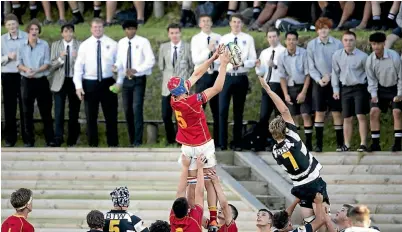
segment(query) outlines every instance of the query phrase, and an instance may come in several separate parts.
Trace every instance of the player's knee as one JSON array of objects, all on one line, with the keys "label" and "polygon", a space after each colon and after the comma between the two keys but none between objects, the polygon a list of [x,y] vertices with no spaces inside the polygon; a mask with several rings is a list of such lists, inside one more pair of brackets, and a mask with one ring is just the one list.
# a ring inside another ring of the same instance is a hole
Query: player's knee
[{"label": "player's knee", "polygon": [[352,115],[351,117],[344,118],[344,123],[352,123],[353,119]]},{"label": "player's knee", "polygon": [[380,109],[376,107],[372,107],[374,108],[371,108],[370,113],[370,118],[371,120],[375,120],[379,118],[380,113]]},{"label": "player's knee", "polygon": [[358,121],[361,122],[365,122],[367,120],[366,115],[362,114],[358,114],[357,117]]},{"label": "player's knee", "polygon": [[394,121],[400,121],[401,119],[401,110],[397,109],[393,109],[393,115]]}]

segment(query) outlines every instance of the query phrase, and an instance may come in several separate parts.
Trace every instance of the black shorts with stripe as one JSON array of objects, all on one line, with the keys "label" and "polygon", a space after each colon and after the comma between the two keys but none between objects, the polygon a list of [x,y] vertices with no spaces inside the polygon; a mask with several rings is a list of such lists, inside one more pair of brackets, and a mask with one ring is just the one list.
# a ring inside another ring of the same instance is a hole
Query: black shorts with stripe
[{"label": "black shorts with stripe", "polygon": [[291,190],[292,195],[300,199],[300,203],[299,203],[301,207],[309,208],[313,209],[313,204],[316,193],[320,192],[323,196],[323,201],[330,205],[329,198],[326,187],[327,185],[325,181],[320,177],[308,183],[298,186],[294,186]]},{"label": "black shorts with stripe", "polygon": [[359,114],[363,114],[364,115],[369,113],[370,109],[369,101],[370,103],[369,95],[366,84],[358,84],[360,85],[350,86],[342,86],[341,93],[342,110],[342,114],[344,118],[348,118]]},{"label": "black shorts with stripe", "polygon": [[387,112],[389,108],[402,110],[402,102],[394,102],[393,100],[396,95],[397,97],[397,85],[389,87],[385,87],[378,85],[378,89],[377,93],[378,101],[377,103],[371,103],[371,108],[377,107],[378,108],[384,113],[386,113]]},{"label": "black shorts with stripe", "polygon": [[288,89],[288,93],[290,96],[293,105],[288,104],[288,107],[290,111],[291,115],[310,114],[312,113],[312,102],[311,89],[310,87],[306,95],[305,101],[301,104],[297,104],[297,97],[301,92],[303,90],[304,84],[296,84],[293,86],[289,86]]},{"label": "black shorts with stripe", "polygon": [[313,110],[316,111],[320,112],[324,112],[328,109],[331,111],[337,112],[341,112],[342,110],[342,105],[340,100],[335,100],[333,97],[333,90],[330,81],[326,86],[322,87],[318,84],[315,82],[313,82],[313,88],[312,92],[313,102]]}]

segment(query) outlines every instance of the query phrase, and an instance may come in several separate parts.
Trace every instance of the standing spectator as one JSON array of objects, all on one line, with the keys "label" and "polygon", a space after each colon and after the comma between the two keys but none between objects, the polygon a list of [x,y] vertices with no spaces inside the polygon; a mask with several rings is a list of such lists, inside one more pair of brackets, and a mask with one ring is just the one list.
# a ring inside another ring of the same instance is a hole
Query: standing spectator
[{"label": "standing spectator", "polygon": [[297,46],[298,42],[298,33],[294,31],[286,32],[285,39],[286,37],[286,46],[287,50],[279,55],[278,63],[278,67],[281,79],[281,87],[283,91],[284,98],[289,108],[290,112],[296,123],[296,126],[298,126],[300,115],[302,116],[304,124],[304,129],[306,141],[306,146],[308,150],[312,150],[312,136],[313,128],[311,115],[312,111],[312,104],[310,82],[310,77],[308,71],[307,51],[303,48]]},{"label": "standing spectator", "polygon": [[8,217],[3,223],[1,227],[2,232],[12,232],[16,231],[25,232],[34,232],[34,226],[27,221],[28,214],[32,211],[32,205],[33,195],[30,189],[21,188],[11,194],[10,202],[16,211],[14,215]]},{"label": "standing spectator", "polygon": [[94,147],[98,147],[98,118],[99,104],[101,103],[104,116],[106,120],[106,127],[107,143],[109,147],[114,147],[118,146],[117,117],[117,110],[118,102],[117,95],[110,91],[109,87],[115,83],[113,76],[112,68],[116,60],[117,46],[116,42],[104,34],[103,20],[96,18],[91,21],[91,30],[92,36],[83,42],[79,48],[74,70],[74,75],[73,79],[75,86],[77,95],[80,100],[84,100],[85,106],[85,111],[87,123],[87,133],[89,146]]},{"label": "standing spectator", "polygon": [[365,64],[368,57],[366,53],[356,48],[356,35],[354,32],[346,31],[342,37],[344,48],[335,52],[332,58],[332,73],[331,82],[333,90],[333,96],[335,100],[341,99],[342,103],[342,115],[344,119],[344,138],[345,144],[341,147],[342,151],[349,151],[351,143],[353,131],[353,116],[356,115],[359,123],[359,132],[361,141],[358,150],[360,152],[367,151],[367,120],[366,116],[369,112],[369,98],[367,90],[367,80],[365,70]]},{"label": "standing spectator", "polygon": [[143,130],[143,107],[147,75],[151,75],[153,67],[155,63],[155,59],[149,40],[136,34],[138,25],[135,20],[124,21],[122,26],[127,36],[118,42],[118,46],[116,66],[119,74],[116,86],[119,88],[122,86],[123,96],[123,106],[128,128],[129,138],[130,144],[134,146],[139,146],[142,144]]},{"label": "standing spectator", "polygon": [[[42,4],[46,19],[43,21],[43,25],[46,25],[53,24],[52,14],[51,7],[51,2],[49,1],[42,1]],[[56,3],[58,10],[59,16],[59,20],[56,22],[60,25],[63,25],[67,23],[65,19],[65,2],[63,1],[56,1]]]},{"label": "standing spectator", "polygon": [[[28,34],[18,29],[18,18],[12,14],[8,14],[5,18],[5,26],[7,30],[7,33],[3,34],[1,38],[1,76],[3,91],[5,126],[5,147],[13,147],[17,140],[17,123],[16,119],[17,107],[17,102],[19,106],[20,114],[21,131],[24,131],[22,100],[21,97],[21,76],[16,66],[18,50],[22,42],[27,40]],[[25,134],[22,133],[24,141],[25,143]]]},{"label": "standing spectator", "polygon": [[[22,18],[25,12],[25,8],[22,6],[20,1],[12,1],[12,12],[18,19],[18,23],[21,25],[23,25]],[[30,14],[30,18],[31,20],[36,18],[38,12],[36,2],[34,1],[29,1]]]},{"label": "standing spectator", "polygon": [[73,24],[66,24],[61,27],[61,33],[62,39],[52,43],[51,52],[51,64],[50,75],[51,89],[54,93],[54,101],[55,105],[54,109],[55,121],[55,145],[59,147],[64,141],[64,117],[66,97],[68,97],[69,107],[68,135],[67,142],[67,146],[74,146],[77,142],[78,137],[80,133],[80,125],[78,121],[80,108],[80,102],[75,93],[75,87],[73,82],[74,66],[77,56],[77,52],[81,43],[79,40],[74,39],[74,31],[75,29]]},{"label": "standing spectator", "polygon": [[392,104],[394,123],[394,133],[395,141],[391,151],[401,151],[402,125],[401,121],[402,99],[402,75],[401,60],[398,53],[389,49],[384,49],[384,43],[386,38],[385,33],[377,32],[370,35],[369,40],[372,48],[374,52],[369,55],[366,64],[366,72],[368,80],[368,90],[371,95],[370,125],[372,140],[371,151],[381,151],[380,140],[380,112],[386,113],[389,108]]},{"label": "standing spectator", "polygon": [[46,41],[39,39],[39,35],[41,32],[41,27],[38,20],[34,19],[28,25],[26,29],[28,33],[28,39],[22,42],[18,51],[17,63],[16,64],[22,76],[21,83],[21,87],[23,106],[25,129],[27,140],[25,144],[26,147],[33,147],[35,142],[33,117],[34,111],[34,103],[36,99],[44,126],[44,132],[47,146],[54,146],[54,135],[51,111],[52,107],[52,98],[47,77],[49,73],[48,69],[50,64],[50,55],[49,46]]},{"label": "standing spectator", "polygon": [[70,7],[73,15],[73,19],[68,23],[71,24],[75,24],[73,25],[79,24],[84,22],[84,19],[82,13],[79,8],[78,3],[77,1],[68,1]]},{"label": "standing spectator", "polygon": [[116,231],[114,228],[119,229],[118,231],[126,231],[145,232],[149,232],[148,228],[144,226],[144,221],[140,218],[129,212],[128,213],[128,208],[130,204],[130,193],[127,187],[118,187],[110,193],[112,200],[114,208],[105,214],[105,222],[103,227],[103,231]]},{"label": "standing spectator", "polygon": [[228,128],[228,112],[231,98],[233,94],[233,115],[234,119],[233,138],[233,145],[234,149],[240,151],[241,149],[241,143],[244,106],[249,85],[249,81],[247,76],[249,69],[255,66],[257,57],[253,37],[248,34],[242,32],[243,23],[241,14],[233,14],[230,18],[231,33],[222,36],[220,43],[226,44],[230,42],[233,42],[239,46],[241,50],[241,56],[243,63],[240,67],[233,67],[228,69],[227,76],[223,90],[219,95],[219,113],[220,117],[219,122],[219,134],[220,132],[219,141],[221,150],[227,150]]},{"label": "standing spectator", "polygon": [[[218,47],[221,35],[211,32],[212,22],[212,18],[208,15],[200,15],[199,20],[199,27],[201,28],[201,32],[193,36],[191,42],[191,50],[192,60],[196,68],[198,67],[211,57],[215,51]],[[199,93],[213,86],[218,75],[219,66],[218,62],[212,64],[207,73],[205,73],[197,83],[196,88],[196,92]],[[210,100],[210,107],[213,117],[213,130],[215,147],[219,147],[219,94]],[[203,105],[205,110],[206,104]]]},{"label": "standing spectator", "polygon": [[273,216],[272,212],[266,209],[260,209],[257,214],[256,227],[257,225],[257,232],[271,232],[272,228],[272,224]]},{"label": "standing spectator", "polygon": [[191,55],[191,51],[190,44],[186,42],[181,40],[181,27],[177,24],[170,24],[167,29],[170,42],[165,43],[161,44],[159,51],[159,55],[158,64],[160,69],[163,73],[162,90],[162,116],[165,127],[166,134],[167,144],[175,144],[175,132],[174,125],[172,121],[172,109],[170,104],[171,98],[170,90],[166,87],[170,77],[175,76],[181,77],[187,79],[190,77],[193,69],[193,65]]},{"label": "standing spectator", "polygon": [[329,35],[332,22],[329,18],[320,17],[317,21],[315,25],[317,31],[318,37],[309,42],[307,46],[308,57],[309,73],[313,80],[313,110],[316,111],[315,116],[316,144],[315,152],[322,152],[323,145],[325,113],[328,107],[332,112],[336,134],[337,147],[337,151],[342,151],[343,141],[343,134],[342,117],[341,113],[342,109],[341,101],[333,99],[333,91],[330,83],[331,79],[332,65],[332,56],[335,51],[342,48],[342,42]]},{"label": "standing spectator", "polygon": [[[280,55],[286,51],[286,48],[281,45],[279,38],[280,33],[279,30],[274,27],[268,29],[266,36],[267,36],[267,40],[270,46],[262,51],[259,58],[256,63],[256,72],[258,76],[263,76],[266,81],[269,85],[272,90],[276,93],[283,99],[283,94],[280,83],[281,75],[278,68],[278,59]],[[259,124],[256,128],[262,131],[258,133],[264,138],[264,142],[268,137],[272,141],[269,145],[268,150],[271,150],[273,145],[272,136],[269,132],[268,128],[270,116],[275,109],[275,114],[278,115],[279,113],[271,99],[263,88],[262,89],[260,116]]]},{"label": "standing spectator", "polygon": [[89,212],[87,216],[87,222],[88,226],[90,229],[91,230],[87,232],[101,232],[103,231],[103,227],[105,223],[104,214],[101,212],[97,210],[93,210]]}]

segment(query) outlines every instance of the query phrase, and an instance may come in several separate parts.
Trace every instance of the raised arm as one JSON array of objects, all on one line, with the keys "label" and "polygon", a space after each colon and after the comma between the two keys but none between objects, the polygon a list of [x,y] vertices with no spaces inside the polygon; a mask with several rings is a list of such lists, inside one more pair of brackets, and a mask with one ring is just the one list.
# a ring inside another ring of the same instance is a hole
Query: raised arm
[{"label": "raised arm", "polygon": [[218,58],[224,47],[224,46],[225,45],[221,44],[212,56],[202,64],[198,67],[194,71],[192,75],[189,79],[191,86],[194,86],[197,81],[203,76],[208,69],[211,64]]},{"label": "raised arm", "polygon": [[226,69],[230,59],[230,56],[228,51],[225,51],[225,53],[221,55],[220,56],[220,62],[221,64],[219,69],[219,73],[217,78],[213,86],[205,90],[204,92],[208,100],[220,93],[222,90],[225,82],[226,74]]},{"label": "raised arm", "polygon": [[182,169],[179,182],[177,191],[176,196],[176,198],[185,197],[186,195],[187,180],[188,176],[188,171],[190,164],[191,159],[182,154],[182,158],[181,156],[182,162]]},{"label": "raised arm", "polygon": [[285,103],[282,100],[276,93],[272,91],[268,85],[263,77],[259,77],[260,82],[262,86],[270,97],[274,103],[276,107],[280,113],[284,121],[289,123],[294,124],[294,122],[289,110]]},{"label": "raised arm", "polygon": [[223,211],[223,212],[225,219],[225,224],[229,226],[233,219],[231,210],[229,206],[227,198],[224,193],[223,189],[218,178],[216,174],[216,171],[212,170],[208,173],[208,175],[211,179],[215,189],[219,203]]},{"label": "raised arm", "polygon": [[315,212],[314,212],[316,217],[314,221],[311,224],[313,232],[314,231],[316,231],[323,226],[326,220],[325,217],[325,215],[323,203],[323,197],[321,193],[317,193],[315,198],[314,201],[316,207],[315,208]]},{"label": "raised arm", "polygon": [[290,218],[291,216],[293,213],[293,212],[297,205],[300,201],[299,197],[298,199],[297,197],[292,204],[286,209],[286,211],[288,214]]},{"label": "raised arm", "polygon": [[204,187],[205,189],[204,182],[204,171],[203,169],[206,158],[203,156],[198,156],[197,159],[197,183],[195,189],[195,205],[199,205],[203,210],[204,206]]}]

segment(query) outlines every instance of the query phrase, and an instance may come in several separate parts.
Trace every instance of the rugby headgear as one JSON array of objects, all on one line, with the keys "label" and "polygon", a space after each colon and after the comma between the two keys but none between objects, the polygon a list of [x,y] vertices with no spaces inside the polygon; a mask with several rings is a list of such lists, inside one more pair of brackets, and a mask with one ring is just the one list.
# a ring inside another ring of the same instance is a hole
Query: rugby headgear
[{"label": "rugby headgear", "polygon": [[130,195],[129,191],[127,187],[119,187],[114,190],[114,191],[110,193],[110,195],[112,198],[113,203],[115,207],[128,207],[130,203]]},{"label": "rugby headgear", "polygon": [[175,76],[174,76],[170,78],[167,84],[167,86],[171,94],[175,96],[179,96],[183,94],[187,93],[187,90],[185,86],[185,81],[183,78]]}]

